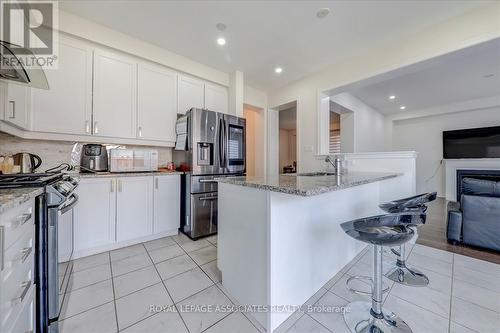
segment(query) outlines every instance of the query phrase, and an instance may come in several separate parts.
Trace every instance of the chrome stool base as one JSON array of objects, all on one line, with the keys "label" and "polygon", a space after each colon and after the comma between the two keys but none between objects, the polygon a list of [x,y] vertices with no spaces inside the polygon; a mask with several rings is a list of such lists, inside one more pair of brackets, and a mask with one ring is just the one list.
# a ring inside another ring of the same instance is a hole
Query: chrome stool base
[{"label": "chrome stool base", "polygon": [[347,312],[344,312],[344,321],[352,333],[387,333],[391,332],[404,333],[412,333],[412,331],[408,325],[397,315],[386,309],[383,313],[382,318],[377,318],[371,314],[372,304],[373,303],[356,301],[349,303],[346,307]]},{"label": "chrome stool base", "polygon": [[[347,279],[346,282],[347,289],[351,292],[361,295],[370,296],[372,295],[373,278],[368,276],[363,276],[355,275],[357,276],[352,276]],[[369,291],[365,291],[351,287],[351,282],[355,282],[356,281],[365,281],[366,284],[368,284],[367,289],[369,288]],[[383,293],[389,291],[389,286],[383,281],[382,283]]]},{"label": "chrome stool base", "polygon": [[424,287],[428,285],[429,281],[428,277],[417,269],[409,268],[403,263],[399,263],[388,271],[385,275],[387,278],[402,285],[418,287]]}]

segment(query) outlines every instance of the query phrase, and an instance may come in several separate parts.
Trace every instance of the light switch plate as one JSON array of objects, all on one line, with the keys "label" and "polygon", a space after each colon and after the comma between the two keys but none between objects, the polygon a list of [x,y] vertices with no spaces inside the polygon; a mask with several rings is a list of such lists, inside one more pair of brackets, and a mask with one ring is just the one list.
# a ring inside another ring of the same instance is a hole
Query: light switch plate
[{"label": "light switch plate", "polygon": [[307,145],[309,146],[304,146],[304,152],[313,152],[313,146]]}]

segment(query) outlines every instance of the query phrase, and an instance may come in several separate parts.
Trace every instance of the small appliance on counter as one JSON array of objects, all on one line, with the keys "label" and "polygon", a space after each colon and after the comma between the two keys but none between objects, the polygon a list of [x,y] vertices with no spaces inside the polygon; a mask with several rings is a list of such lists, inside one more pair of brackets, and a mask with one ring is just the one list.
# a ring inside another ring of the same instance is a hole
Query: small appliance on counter
[{"label": "small appliance on counter", "polygon": [[128,149],[112,149],[109,151],[110,155],[110,163],[109,172],[143,172],[158,171],[158,150]]},{"label": "small appliance on counter", "polygon": [[86,144],[82,146],[81,161],[81,167],[82,171],[93,172],[104,172],[108,171],[108,156],[107,151],[105,146],[100,144]]},{"label": "small appliance on counter", "polygon": [[24,174],[27,173],[33,173],[40,167],[42,163],[42,159],[37,155],[29,153],[21,152],[23,153],[18,153],[13,156],[14,164],[14,165],[18,165],[20,167],[19,172]]}]

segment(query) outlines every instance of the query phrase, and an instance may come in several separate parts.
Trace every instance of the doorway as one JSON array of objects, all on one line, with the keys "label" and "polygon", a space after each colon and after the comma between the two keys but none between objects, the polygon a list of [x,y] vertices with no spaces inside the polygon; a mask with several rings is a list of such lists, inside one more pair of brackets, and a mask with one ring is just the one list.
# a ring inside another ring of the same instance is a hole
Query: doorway
[{"label": "doorway", "polygon": [[265,148],[265,113],[263,108],[256,107],[248,104],[244,104],[244,117],[246,120],[246,175],[250,177],[263,177],[265,174],[266,149]]},{"label": "doorway", "polygon": [[297,173],[297,106],[295,101],[289,105],[284,106],[279,109],[279,173]]}]

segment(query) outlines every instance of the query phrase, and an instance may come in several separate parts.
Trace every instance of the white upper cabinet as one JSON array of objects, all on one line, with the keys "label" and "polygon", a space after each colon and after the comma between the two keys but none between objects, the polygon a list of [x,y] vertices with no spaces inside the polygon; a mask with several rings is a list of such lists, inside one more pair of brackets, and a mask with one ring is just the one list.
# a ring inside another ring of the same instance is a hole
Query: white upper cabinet
[{"label": "white upper cabinet", "polygon": [[138,118],[137,138],[142,139],[175,142],[175,126],[177,115],[177,73],[159,66],[139,64],[138,69]]},{"label": "white upper cabinet", "polygon": [[228,89],[225,87],[209,83],[205,83],[205,108],[214,111],[218,112],[227,113],[229,112],[228,102],[229,103]]},{"label": "white upper cabinet", "polygon": [[137,63],[134,58],[112,52],[108,52],[100,50],[94,50],[94,88],[93,111],[93,135],[120,138],[136,138],[136,126],[137,106],[136,102],[137,92]]},{"label": "white upper cabinet", "polygon": [[4,120],[9,123],[18,127],[25,129],[29,129],[29,121],[30,99],[30,92],[31,88],[22,85],[11,83],[7,83],[7,99],[5,107],[4,116]]},{"label": "white upper cabinet", "polygon": [[50,90],[32,89],[32,127],[34,131],[68,134],[91,135],[92,91],[92,47],[85,43],[61,35],[59,39],[59,59],[58,68],[45,70]]},{"label": "white upper cabinet", "polygon": [[118,242],[134,239],[150,235],[153,233],[153,177],[147,176],[142,177],[122,177],[117,179],[117,205],[116,209],[117,215],[116,222],[117,220],[116,233]]},{"label": "white upper cabinet", "polygon": [[194,108],[204,108],[204,82],[200,80],[190,77],[182,75],[178,75],[178,109],[177,113],[181,114],[185,114],[189,109]]}]

